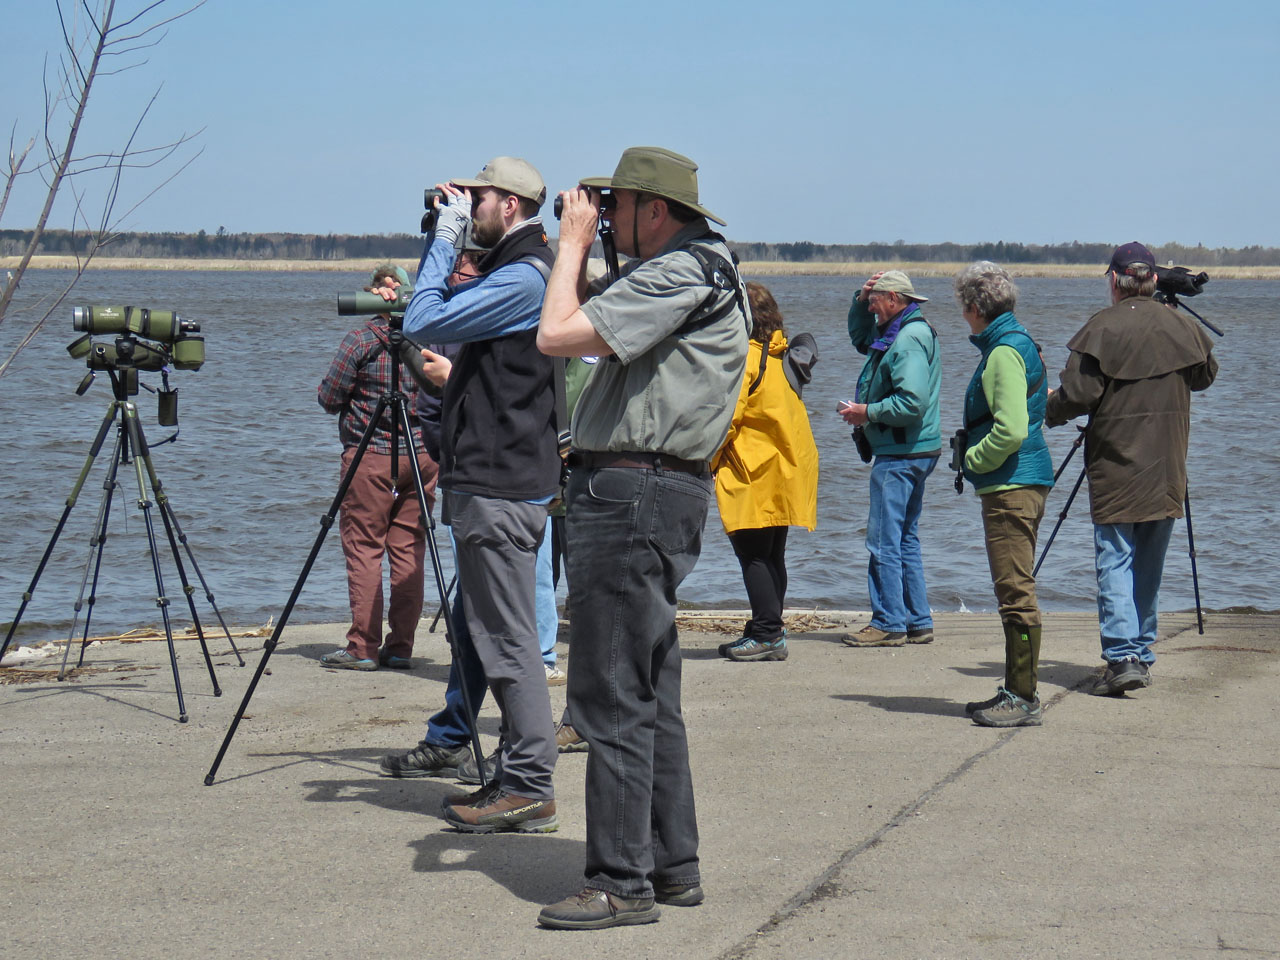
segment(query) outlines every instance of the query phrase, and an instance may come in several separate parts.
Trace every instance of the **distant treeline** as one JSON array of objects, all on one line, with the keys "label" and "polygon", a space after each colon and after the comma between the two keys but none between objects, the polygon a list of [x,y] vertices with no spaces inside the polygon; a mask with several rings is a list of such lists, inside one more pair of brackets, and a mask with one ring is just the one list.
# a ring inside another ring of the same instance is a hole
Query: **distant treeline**
[{"label": "distant treeline", "polygon": [[[413,259],[421,255],[422,238],[415,234],[372,235],[264,233],[229,233],[220,227],[216,233],[134,232],[120,234],[98,255],[137,258],[209,258],[279,260]],[[805,241],[793,243],[730,242],[741,260],[801,263],[902,261],[907,262],[963,262],[986,259],[1009,263],[1080,264],[1107,263],[1114,245],[1107,243],[1020,244],[1003,242],[972,244],[941,243],[933,244],[912,243],[820,244]],[[1221,266],[1280,266],[1280,247],[1211,248],[1166,244],[1152,248],[1157,260],[1204,267]],[[37,253],[45,255],[73,255],[86,249],[87,238],[64,230],[49,230],[44,233]],[[0,256],[20,256],[30,239],[30,230],[0,230]]]}]

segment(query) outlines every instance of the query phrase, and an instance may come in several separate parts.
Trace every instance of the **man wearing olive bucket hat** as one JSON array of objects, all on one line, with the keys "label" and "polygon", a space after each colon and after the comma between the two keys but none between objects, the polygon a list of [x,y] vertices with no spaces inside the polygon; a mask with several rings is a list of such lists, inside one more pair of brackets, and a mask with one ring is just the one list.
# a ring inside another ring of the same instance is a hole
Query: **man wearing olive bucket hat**
[{"label": "man wearing olive bucket hat", "polygon": [[[696,818],[680,696],[681,654],[675,625],[676,589],[697,562],[713,482],[707,466],[726,436],[743,373],[751,324],[744,291],[723,238],[712,232],[706,220],[724,223],[699,204],[696,163],[655,146],[626,149],[611,178],[589,179],[562,195],[560,245],[540,319],[538,348],[555,356],[601,356],[578,401],[573,418],[567,520],[571,634],[567,693],[574,724],[590,745],[586,782],[587,833],[584,890],[540,911],[540,924],[563,929],[591,929],[658,920],[658,903],[690,907],[702,902]],[[633,258],[613,285],[585,285],[584,265],[602,215],[612,221],[619,251]]]}]

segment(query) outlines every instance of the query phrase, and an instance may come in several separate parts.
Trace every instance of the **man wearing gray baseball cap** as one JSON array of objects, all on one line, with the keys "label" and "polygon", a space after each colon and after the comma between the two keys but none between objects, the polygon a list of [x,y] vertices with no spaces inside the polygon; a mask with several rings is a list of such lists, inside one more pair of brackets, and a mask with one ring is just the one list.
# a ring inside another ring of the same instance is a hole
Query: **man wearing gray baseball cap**
[{"label": "man wearing gray baseball cap", "polygon": [[[696,817],[686,735],[680,707],[681,655],[675,623],[676,591],[699,557],[702,531],[713,486],[708,464],[726,437],[743,374],[751,324],[745,293],[724,240],[706,222],[715,218],[699,201],[695,162],[656,146],[626,149],[611,178],[590,179],[563,195],[560,244],[541,317],[537,346],[552,355],[601,357],[580,395],[573,418],[567,505],[567,573],[571,588],[568,698],[574,726],[590,745],[586,779],[587,827],[585,885],[580,892],[539,912],[539,924],[561,929],[593,929],[658,920],[658,903],[688,908],[702,902]],[[635,258],[612,285],[585,287],[585,263],[602,215],[610,216],[620,252]],[[608,189],[612,207],[602,204],[602,191]]]},{"label": "man wearing gray baseball cap", "polygon": [[[537,326],[552,258],[538,212],[547,195],[540,173],[524,159],[498,156],[475,176],[437,185],[447,202],[439,207],[434,233],[428,238],[413,295],[404,315],[404,331],[418,343],[461,344],[445,386],[441,416],[439,483],[443,522],[451,526],[457,563],[458,590],[467,630],[459,629],[460,647],[468,635],[500,712],[502,741],[494,781],[469,795],[446,796],[442,807],[445,821],[460,832],[551,832],[558,826],[552,779],[557,754],[550,703],[535,619],[535,561],[547,519],[547,503],[558,493],[560,477],[552,360],[536,349]],[[427,738],[408,754],[384,758],[383,770],[393,776],[437,775],[455,770],[474,718],[458,718],[457,683],[451,683],[445,710],[432,719]],[[479,276],[451,287],[447,283],[467,233],[485,251],[476,265]],[[466,671],[474,704],[480,700],[479,678]]]},{"label": "man wearing gray baseball cap", "polygon": [[867,582],[872,615],[871,622],[857,633],[841,638],[850,646],[899,646],[905,643],[927,643],[933,641],[933,625],[928,601],[918,529],[926,481],[937,463],[941,448],[940,395],[941,356],[938,338],[918,307],[928,299],[917,294],[909,277],[902,270],[888,270],[870,276],[854,298],[848,316],[848,331],[854,348],[867,357],[856,384],[854,397],[838,409],[844,420],[858,428],[854,434],[865,462],[874,457],[870,480],[869,513],[865,542],[869,557]]}]

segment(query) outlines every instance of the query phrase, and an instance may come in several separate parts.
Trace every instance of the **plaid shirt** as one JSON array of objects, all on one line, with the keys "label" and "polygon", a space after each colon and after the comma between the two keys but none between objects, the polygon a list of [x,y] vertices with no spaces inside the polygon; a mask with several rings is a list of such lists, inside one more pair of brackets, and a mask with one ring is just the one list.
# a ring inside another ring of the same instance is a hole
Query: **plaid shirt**
[{"label": "plaid shirt", "polygon": [[[318,402],[327,413],[339,414],[339,433],[344,449],[357,446],[370,421],[380,396],[390,388],[391,372],[390,347],[380,338],[388,334],[387,322],[379,318],[349,332],[343,340],[318,390]],[[421,427],[414,413],[418,385],[402,364],[399,389],[406,395],[417,451],[425,451]],[[391,410],[388,406],[370,440],[368,451],[387,455],[391,453]],[[401,451],[406,450],[401,439]]]}]

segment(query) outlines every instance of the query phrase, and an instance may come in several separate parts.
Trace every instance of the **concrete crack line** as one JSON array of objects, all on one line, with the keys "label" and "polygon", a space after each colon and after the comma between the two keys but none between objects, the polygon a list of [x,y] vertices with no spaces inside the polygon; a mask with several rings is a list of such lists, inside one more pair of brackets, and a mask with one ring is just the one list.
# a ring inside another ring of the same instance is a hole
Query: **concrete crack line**
[{"label": "concrete crack line", "polygon": [[[891,831],[903,825],[944,789],[964,776],[979,763],[1006,745],[1023,728],[1012,728],[999,735],[993,743],[969,757],[902,808],[868,838],[845,852],[807,886],[788,900],[767,920],[752,933],[719,956],[718,960],[743,960],[761,943],[763,938],[773,933],[807,906],[822,900],[843,896],[837,881],[838,876],[850,867],[859,856],[878,845]],[[1046,713],[1068,695],[1082,691],[1096,679],[1091,675],[1074,686],[1060,691],[1043,704]]]}]

